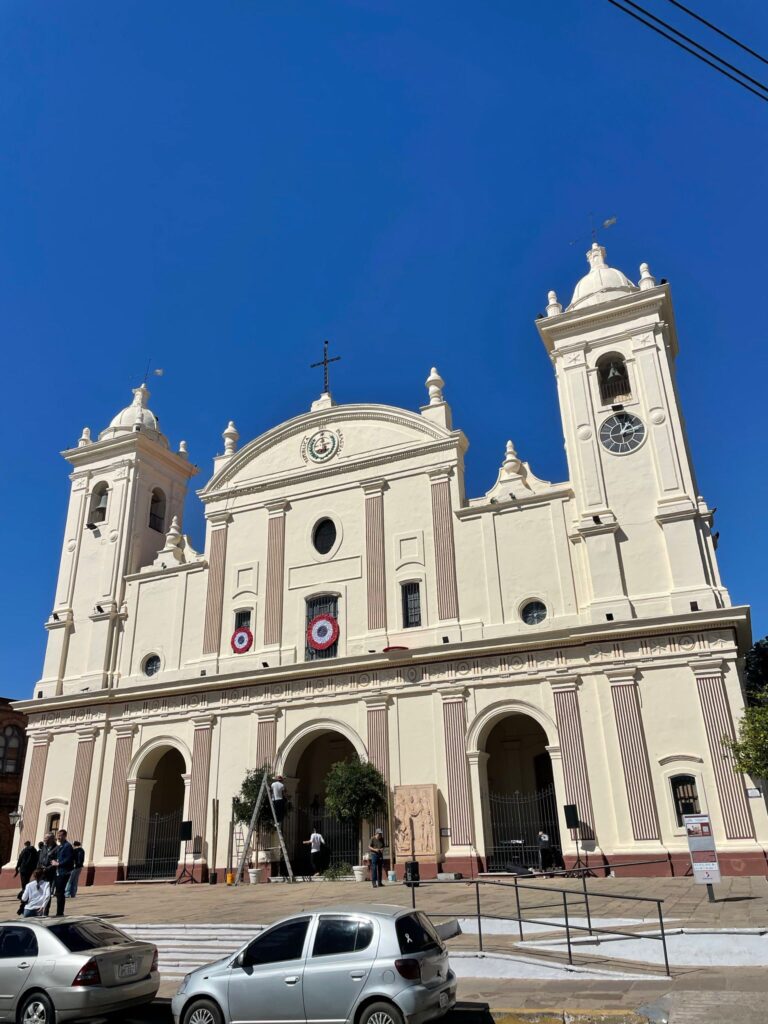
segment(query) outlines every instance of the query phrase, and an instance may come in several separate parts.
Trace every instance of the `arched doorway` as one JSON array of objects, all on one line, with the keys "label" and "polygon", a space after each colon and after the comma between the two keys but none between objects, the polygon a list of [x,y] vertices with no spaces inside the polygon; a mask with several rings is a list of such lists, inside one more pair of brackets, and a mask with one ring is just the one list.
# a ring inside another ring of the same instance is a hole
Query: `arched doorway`
[{"label": "arched doorway", "polygon": [[359,856],[359,837],[353,824],[339,821],[325,806],[325,780],[332,766],[357,756],[358,752],[349,738],[331,727],[315,730],[298,739],[286,756],[283,770],[290,793],[289,811],[284,824],[285,839],[295,874],[311,874],[309,847],[303,844],[310,836],[313,826],[317,825],[327,844],[327,864],[332,867],[357,863]]},{"label": "arched doorway", "polygon": [[522,713],[512,713],[498,719],[487,734],[484,748],[487,755],[488,811],[491,834],[486,850],[489,870],[508,870],[518,864],[537,869],[560,865],[562,861],[556,797],[551,759],[547,749],[548,739],[544,729],[534,718]]},{"label": "arched doorway", "polygon": [[130,880],[173,878],[176,874],[180,852],[180,833],[183,816],[185,788],[183,775],[186,771],[185,759],[177,748],[165,745],[157,747],[146,754],[136,773],[136,789],[126,878]]}]

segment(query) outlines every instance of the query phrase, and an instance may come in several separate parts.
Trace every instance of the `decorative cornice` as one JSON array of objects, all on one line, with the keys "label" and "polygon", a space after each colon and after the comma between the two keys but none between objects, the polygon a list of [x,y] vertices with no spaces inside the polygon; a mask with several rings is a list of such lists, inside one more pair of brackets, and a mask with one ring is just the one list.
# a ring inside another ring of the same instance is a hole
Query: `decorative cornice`
[{"label": "decorative cornice", "polygon": [[453,685],[442,686],[438,685],[436,689],[444,703],[457,702],[465,702],[469,695],[469,691],[465,684]]},{"label": "decorative cornice", "polygon": [[83,742],[94,741],[100,730],[98,727],[85,727],[76,729],[79,743]]},{"label": "decorative cornice", "polygon": [[264,506],[270,517],[273,517],[285,514],[291,507],[289,501],[285,499],[276,499],[265,502]]},{"label": "decorative cornice", "polygon": [[112,729],[118,738],[127,737],[132,737],[138,731],[138,726],[133,723],[123,723],[119,722],[112,725]]},{"label": "decorative cornice", "polygon": [[373,694],[362,696],[362,702],[366,705],[368,710],[374,710],[381,709],[386,710],[393,702],[391,695],[387,694]]},{"label": "decorative cornice", "polygon": [[193,724],[195,730],[211,730],[216,720],[216,715],[211,713],[194,717],[192,720]]},{"label": "decorative cornice", "polygon": [[551,676],[548,680],[553,691],[574,691],[579,689],[582,684],[581,676],[575,673],[569,673],[565,672],[555,676]]},{"label": "decorative cornice", "polygon": [[382,479],[373,479],[375,480],[363,481],[360,482],[360,486],[364,492],[366,497],[374,497],[382,495],[383,493],[388,487],[386,480]]},{"label": "decorative cornice", "polygon": [[715,658],[701,658],[701,659],[691,663],[691,668],[697,679],[705,677],[722,676],[725,668],[725,663],[723,659]]},{"label": "decorative cornice", "polygon": [[627,667],[609,668],[605,670],[605,674],[609,680],[612,686],[627,685],[635,685],[637,681],[637,669],[628,665]]},{"label": "decorative cornice", "polygon": [[673,763],[680,762],[702,764],[704,763],[702,758],[698,756],[692,755],[678,754],[680,755],[669,755],[658,759],[659,766],[665,766]]},{"label": "decorative cornice", "polygon": [[234,520],[233,519],[230,509],[224,510],[216,510],[206,513],[206,519],[211,525],[213,529],[225,527]]},{"label": "decorative cornice", "polygon": [[433,485],[440,482],[449,480],[453,474],[453,467],[449,465],[442,465],[428,470],[427,472],[431,482]]},{"label": "decorative cornice", "polygon": [[258,722],[265,721],[276,721],[282,716],[282,711],[276,707],[258,708],[254,713],[256,716]]}]

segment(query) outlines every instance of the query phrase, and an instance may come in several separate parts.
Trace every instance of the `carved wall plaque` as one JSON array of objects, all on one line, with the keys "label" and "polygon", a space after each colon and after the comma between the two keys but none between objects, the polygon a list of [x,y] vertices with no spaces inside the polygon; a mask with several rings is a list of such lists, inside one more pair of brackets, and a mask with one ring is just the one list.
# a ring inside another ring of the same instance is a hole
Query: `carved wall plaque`
[{"label": "carved wall plaque", "polygon": [[414,859],[419,860],[435,860],[440,852],[438,834],[439,824],[438,819],[437,786],[433,784],[396,786],[394,790],[394,834],[395,856],[398,862]]}]

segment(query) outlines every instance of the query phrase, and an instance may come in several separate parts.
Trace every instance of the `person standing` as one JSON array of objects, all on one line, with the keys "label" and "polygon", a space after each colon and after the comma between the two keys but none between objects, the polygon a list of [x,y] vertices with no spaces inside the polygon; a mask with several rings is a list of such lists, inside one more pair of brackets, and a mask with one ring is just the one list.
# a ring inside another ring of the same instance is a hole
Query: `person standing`
[{"label": "person standing", "polygon": [[52,862],[56,849],[56,842],[54,833],[50,832],[45,835],[44,842],[40,844],[39,848],[38,867],[43,870],[43,877],[45,881],[49,883],[49,896],[48,903],[44,911],[44,916],[48,916],[53,888],[53,884],[56,876],[56,867]]},{"label": "person standing", "polygon": [[539,869],[544,872],[552,869],[552,853],[550,837],[546,832],[540,829],[537,836],[537,841],[539,856]]},{"label": "person standing", "polygon": [[66,898],[75,898],[77,894],[79,879],[85,860],[85,852],[79,840],[75,840],[72,845],[74,853],[74,865],[66,887],[65,894]]},{"label": "person standing", "polygon": [[51,896],[50,884],[44,878],[45,871],[41,868],[37,868],[34,873],[34,879],[28,882],[21,897],[24,917],[37,916],[43,916],[50,902]]},{"label": "person standing", "polygon": [[283,775],[278,775],[271,784],[272,800],[276,819],[278,824],[282,824],[285,813],[285,789]]},{"label": "person standing", "polygon": [[[31,841],[27,840],[24,845],[19,855],[15,868],[14,877],[20,876],[20,890],[17,897],[20,901],[24,890],[29,882],[37,866],[39,857],[38,850],[32,845]],[[22,909],[20,906],[19,915]]]},{"label": "person standing", "polygon": [[321,863],[322,848],[325,844],[325,840],[319,831],[319,825],[315,824],[309,840],[304,841],[304,845],[310,845],[310,856],[313,875],[320,875]]},{"label": "person standing", "polygon": [[56,872],[54,888],[56,899],[56,917],[64,916],[66,887],[75,863],[74,849],[67,839],[67,833],[66,829],[60,829],[57,834],[58,844],[51,860],[51,865],[55,866]]},{"label": "person standing", "polygon": [[386,844],[384,839],[383,830],[379,828],[369,842],[370,868],[371,880],[373,887],[382,887],[383,854]]}]

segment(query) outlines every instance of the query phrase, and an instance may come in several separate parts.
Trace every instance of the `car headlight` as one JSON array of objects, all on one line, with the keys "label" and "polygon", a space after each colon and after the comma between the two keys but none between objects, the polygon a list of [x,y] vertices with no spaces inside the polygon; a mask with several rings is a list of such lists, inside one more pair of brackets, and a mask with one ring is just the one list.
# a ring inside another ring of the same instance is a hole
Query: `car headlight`
[{"label": "car headlight", "polygon": [[184,993],[189,983],[192,974],[187,974],[183,979],[177,991],[178,996],[179,995]]}]

